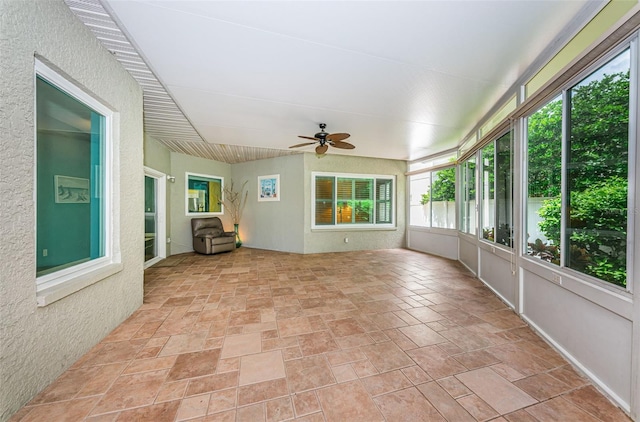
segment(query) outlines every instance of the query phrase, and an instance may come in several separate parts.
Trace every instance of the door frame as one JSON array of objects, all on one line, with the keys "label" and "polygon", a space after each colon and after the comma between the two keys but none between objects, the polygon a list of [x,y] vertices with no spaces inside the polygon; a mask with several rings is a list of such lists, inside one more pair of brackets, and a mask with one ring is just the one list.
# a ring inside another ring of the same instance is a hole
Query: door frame
[{"label": "door frame", "polygon": [[156,209],[157,223],[156,244],[157,252],[155,257],[143,263],[145,269],[161,260],[166,258],[166,246],[167,242],[166,231],[166,184],[167,176],[163,173],[151,168],[144,166],[144,175],[152,178],[156,180]]}]

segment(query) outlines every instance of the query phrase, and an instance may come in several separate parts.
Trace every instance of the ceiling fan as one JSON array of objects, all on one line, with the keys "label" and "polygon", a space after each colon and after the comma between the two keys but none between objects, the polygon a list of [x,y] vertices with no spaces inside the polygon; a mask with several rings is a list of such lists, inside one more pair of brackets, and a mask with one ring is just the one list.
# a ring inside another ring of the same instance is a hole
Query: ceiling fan
[{"label": "ceiling fan", "polygon": [[333,133],[331,134],[325,131],[326,125],[325,123],[320,123],[319,126],[321,130],[312,137],[299,135],[300,138],[312,140],[314,142],[309,142],[293,145],[288,148],[295,148],[319,143],[315,150],[317,154],[321,155],[327,152],[329,146],[342,149],[354,149],[355,146],[347,142],[343,142],[343,140],[349,138],[351,134],[345,133]]}]

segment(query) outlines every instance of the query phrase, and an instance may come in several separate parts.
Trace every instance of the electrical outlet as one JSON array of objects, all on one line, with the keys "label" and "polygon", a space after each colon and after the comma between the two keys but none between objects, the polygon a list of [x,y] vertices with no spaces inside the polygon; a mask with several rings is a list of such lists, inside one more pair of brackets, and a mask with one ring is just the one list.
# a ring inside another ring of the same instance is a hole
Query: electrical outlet
[{"label": "electrical outlet", "polygon": [[344,238],[344,243],[348,243],[349,242],[349,238],[347,237]]},{"label": "electrical outlet", "polygon": [[172,238],[168,237],[166,242],[169,243],[171,243],[171,239]]},{"label": "electrical outlet", "polygon": [[552,280],[556,283],[562,285],[562,279],[561,275],[557,274],[554,273],[552,276]]},{"label": "electrical outlet", "polygon": [[48,255],[48,249],[43,249],[42,252],[43,257],[47,257]]}]

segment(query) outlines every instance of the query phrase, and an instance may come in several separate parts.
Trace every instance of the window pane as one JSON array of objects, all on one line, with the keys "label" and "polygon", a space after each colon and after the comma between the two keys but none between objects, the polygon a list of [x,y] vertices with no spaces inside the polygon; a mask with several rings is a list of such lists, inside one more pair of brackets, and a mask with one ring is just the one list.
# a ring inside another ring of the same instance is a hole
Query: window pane
[{"label": "window pane", "polygon": [[222,212],[222,205],[220,201],[222,194],[222,179],[213,177],[195,175],[187,174],[188,192],[188,213],[218,213]]},{"label": "window pane", "polygon": [[354,182],[355,187],[354,218],[356,223],[373,223],[373,179],[355,179]]},{"label": "window pane", "polygon": [[410,189],[410,225],[426,227],[430,227],[431,223],[431,216],[429,196],[431,188],[431,173],[423,173],[421,174],[413,175],[409,177]]},{"label": "window pane", "polygon": [[105,117],[42,79],[38,77],[36,83],[37,123],[37,277],[105,256],[104,218],[104,194],[103,190],[105,174]]},{"label": "window pane", "polygon": [[562,119],[563,107],[561,97],[557,97],[530,116],[527,121],[528,181],[527,213],[527,254],[556,265],[560,265],[561,189]]},{"label": "window pane", "polygon": [[334,225],[334,208],[333,204],[334,186],[334,182],[335,178],[333,177],[316,176],[315,183],[315,225]]},{"label": "window pane", "polygon": [[337,185],[337,194],[338,198],[337,205],[337,224],[346,224],[373,223],[372,207],[373,201],[372,194],[373,179],[364,179],[338,178]]},{"label": "window pane", "polygon": [[629,88],[630,54],[627,50],[569,90],[568,95],[570,102],[570,123],[568,128],[567,187],[566,241],[564,246],[565,266],[621,286],[626,286],[626,255],[628,160]]},{"label": "window pane", "polygon": [[313,227],[326,226],[324,227],[347,225],[354,227],[359,226],[363,228],[380,224],[388,225],[393,223],[394,195],[393,188],[394,176],[372,176],[343,174],[321,173],[313,173],[315,188],[312,200],[315,205]]},{"label": "window pane", "polygon": [[511,247],[513,246],[512,209],[512,200],[513,196],[512,183],[512,172],[511,131],[496,140],[496,171],[495,200],[497,219],[497,229],[495,233],[495,242],[501,244]]},{"label": "window pane", "polygon": [[483,232],[482,237],[493,242],[495,238],[494,229],[495,216],[494,211],[495,207],[494,192],[494,144],[492,143],[481,150],[482,162],[482,226]]},{"label": "window pane", "polygon": [[455,228],[455,167],[451,167],[443,170],[432,172],[432,184],[430,197],[432,210],[432,227],[447,228]]},{"label": "window pane", "polygon": [[376,223],[392,223],[393,221],[392,199],[393,181],[388,179],[376,179]]},{"label": "window pane", "polygon": [[475,157],[473,157],[468,160],[460,167],[462,180],[462,190],[461,219],[461,230],[466,233],[475,234],[476,230],[475,212],[476,208],[475,187]]}]

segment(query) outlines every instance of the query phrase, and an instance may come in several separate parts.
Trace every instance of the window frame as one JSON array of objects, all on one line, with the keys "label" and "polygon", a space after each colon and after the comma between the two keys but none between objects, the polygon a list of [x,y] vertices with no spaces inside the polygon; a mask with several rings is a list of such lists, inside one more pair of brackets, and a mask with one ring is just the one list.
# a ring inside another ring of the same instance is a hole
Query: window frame
[{"label": "window frame", "polygon": [[[560,229],[561,249],[559,265],[543,261],[532,256],[527,253],[527,238],[522,236],[522,248],[521,257],[528,261],[553,271],[555,281],[562,284],[561,275],[565,275],[575,280],[579,280],[606,291],[627,294],[633,294],[634,254],[635,247],[634,242],[630,242],[628,238],[633,237],[635,222],[635,214],[634,210],[636,197],[635,186],[638,136],[636,119],[639,111],[639,105],[636,97],[638,92],[637,80],[640,69],[640,54],[639,49],[640,37],[636,31],[633,36],[622,42],[598,60],[571,78],[557,91],[547,96],[549,100],[521,118],[527,128],[528,118],[555,98],[560,97],[562,102],[561,177],[561,190],[560,194],[561,204]],[[566,266],[566,254],[564,250],[566,239],[568,177],[567,173],[569,143],[567,139],[567,130],[571,120],[571,104],[568,100],[569,91],[582,81],[602,68],[627,49],[630,55],[629,106],[628,148],[627,180],[628,184],[627,195],[627,238],[626,261],[627,282],[626,288]],[[528,174],[528,136],[525,132],[524,147],[526,155],[524,174]],[[523,198],[528,200],[528,184],[523,176],[524,187]],[[528,222],[526,211],[524,217],[524,223]]]},{"label": "window frame", "polygon": [[[411,177],[428,174],[429,182],[429,200],[428,205],[429,213],[428,224],[421,225],[413,224],[411,222],[411,199],[409,202],[409,227],[433,230],[459,230],[459,225],[458,216],[454,215],[453,219],[453,227],[443,227],[434,225],[434,213],[432,196],[431,194],[434,182],[434,175],[442,171],[453,169],[455,178],[454,185],[454,198],[456,198],[459,189],[458,185],[458,181],[460,178],[460,172],[455,162],[451,162],[450,165],[439,167],[429,170],[417,172],[409,175],[408,184],[407,182],[409,193],[408,195],[410,199],[412,195],[411,188]],[[456,200],[454,199],[454,213],[458,213]],[[421,205],[424,206],[428,204],[423,204]],[[440,179],[435,179],[436,181]]]},{"label": "window frame", "polygon": [[[50,273],[35,277],[37,305],[45,306],[112,275],[122,270],[122,264],[119,240],[119,209],[118,204],[119,190],[115,180],[117,171],[114,166],[114,159],[118,142],[118,114],[101,102],[98,98],[74,83],[68,78],[36,58],[34,68],[34,122],[37,120],[37,101],[36,86],[38,78],[42,79],[75,100],[104,116],[104,172],[102,176],[103,206],[104,219],[102,228],[104,239],[104,256],[75,264]],[[34,233],[37,226],[37,200],[38,184],[37,175],[38,141],[37,125],[34,123],[34,206]],[[34,244],[34,253],[38,255],[37,244]]]},{"label": "window frame", "polygon": [[[185,215],[188,217],[199,217],[216,216],[220,216],[224,215],[224,177],[215,175],[204,174],[189,172],[185,172]],[[210,179],[216,179],[220,180],[220,211],[208,212],[195,212],[189,211],[189,177],[192,176]]]},{"label": "window frame", "polygon": [[[480,187],[481,195],[476,189],[476,202],[479,206],[477,230],[476,235],[479,240],[494,247],[498,247],[512,253],[515,248],[515,238],[513,226],[515,217],[514,208],[516,200],[514,193],[514,139],[515,133],[513,128],[509,128],[496,137],[476,152],[476,168],[477,172],[476,176],[478,185]],[[510,180],[509,184],[511,192],[511,214],[510,218],[511,226],[511,245],[507,245],[496,241],[498,224],[498,198],[497,194],[498,172],[498,149],[497,142],[507,135],[510,135]],[[493,198],[488,200],[493,202],[493,240],[484,237],[485,208],[485,201],[484,192],[485,176],[483,155],[483,151],[488,145],[493,145],[493,183],[491,187],[493,190]]]},{"label": "window frame", "polygon": [[[478,230],[478,220],[477,216],[478,206],[478,193],[477,186],[478,176],[477,153],[459,163],[458,173],[460,177],[459,185],[460,187],[460,193],[459,197],[460,203],[460,220],[458,224],[458,231],[467,235],[473,236],[477,236]],[[473,189],[475,205],[471,208],[471,201],[469,193]],[[473,170],[469,169],[471,164],[473,164]],[[473,179],[471,184],[471,179]]]},{"label": "window frame", "polygon": [[[397,183],[395,175],[370,174],[342,173],[329,172],[311,172],[311,229],[321,231],[333,230],[350,231],[367,230],[396,229],[397,215],[397,194],[396,189]],[[371,180],[373,193],[372,206],[374,215],[371,217],[372,223],[365,223],[337,224],[337,203],[344,200],[338,199],[337,188],[337,181],[339,178],[356,180],[357,179],[364,179]],[[330,177],[334,179],[332,204],[333,208],[333,224],[327,224],[317,225],[315,220],[316,204],[316,177]],[[391,223],[376,223],[377,217],[377,210],[376,206],[378,202],[377,187],[378,180],[391,181],[391,187],[392,191],[391,198]]]}]

